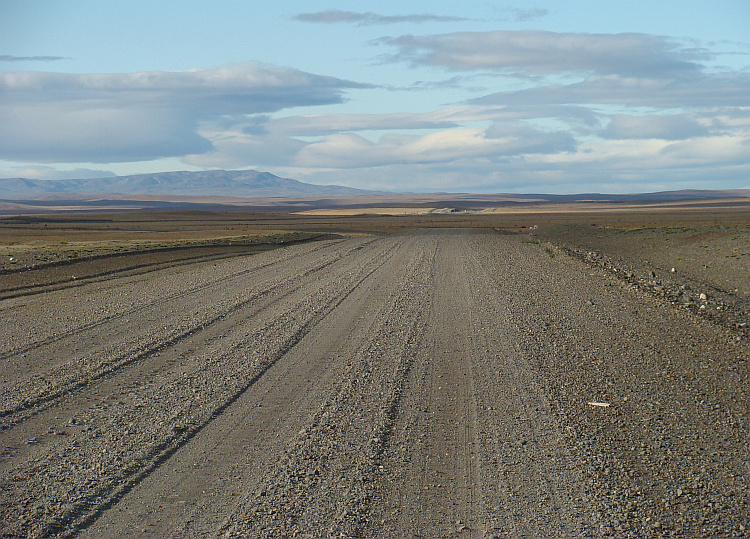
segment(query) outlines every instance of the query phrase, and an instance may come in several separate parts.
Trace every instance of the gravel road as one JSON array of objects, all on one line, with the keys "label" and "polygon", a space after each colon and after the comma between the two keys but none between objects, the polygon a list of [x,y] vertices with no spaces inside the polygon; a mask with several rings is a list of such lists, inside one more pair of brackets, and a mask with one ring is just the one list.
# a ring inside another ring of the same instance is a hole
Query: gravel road
[{"label": "gravel road", "polygon": [[0,527],[2,537],[599,537],[747,537],[750,497],[748,345],[725,328],[644,292],[575,257],[492,230],[431,229],[390,236],[324,240],[254,254],[165,267],[145,274],[109,274],[74,287],[0,300]]}]

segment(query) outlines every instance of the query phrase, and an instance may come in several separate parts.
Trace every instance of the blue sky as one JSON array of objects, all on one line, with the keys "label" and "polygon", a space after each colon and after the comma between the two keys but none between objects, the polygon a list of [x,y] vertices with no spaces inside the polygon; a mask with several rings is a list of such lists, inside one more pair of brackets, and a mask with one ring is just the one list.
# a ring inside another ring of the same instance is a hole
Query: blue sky
[{"label": "blue sky", "polygon": [[466,2],[238,1],[68,1],[0,0],[0,177],[79,178],[176,170],[254,169],[313,183],[404,191],[503,192],[637,192],[689,188],[750,188],[750,4],[745,0],[655,0],[609,3],[588,0],[524,3]]}]

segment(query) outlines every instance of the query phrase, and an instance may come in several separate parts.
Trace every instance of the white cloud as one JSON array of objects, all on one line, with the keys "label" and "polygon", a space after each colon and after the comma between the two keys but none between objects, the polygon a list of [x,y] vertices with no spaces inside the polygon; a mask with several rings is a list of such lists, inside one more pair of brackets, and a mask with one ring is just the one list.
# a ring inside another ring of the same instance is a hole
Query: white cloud
[{"label": "white cloud", "polygon": [[[608,188],[627,192],[626,185],[654,186],[655,176],[665,181],[694,182],[714,171],[721,171],[722,178],[737,178],[748,161],[748,141],[750,137],[750,111],[743,109],[728,109],[721,116],[708,112],[686,114],[606,114],[578,106],[551,105],[483,106],[453,106],[422,114],[324,114],[274,119],[258,115],[245,124],[205,126],[199,133],[212,142],[216,151],[187,157],[184,161],[197,166],[242,167],[264,165],[272,166],[275,173],[321,183],[332,183],[379,189],[449,190],[454,189],[494,191],[539,189],[554,192],[578,180],[575,191],[609,178],[613,183]],[[385,133],[376,139],[371,136],[379,130]],[[595,138],[598,133],[610,139]]]},{"label": "white cloud", "polygon": [[86,101],[73,103],[44,103],[12,107],[0,105],[0,136],[4,141],[0,148],[0,158],[20,161],[57,162],[80,162],[103,163],[147,160],[193,152],[202,152],[211,150],[210,142],[194,133],[194,119],[179,111],[146,104],[130,107],[112,103],[92,102]]},{"label": "white cloud", "polygon": [[740,72],[729,72],[720,74],[708,74],[698,73],[691,77],[670,79],[625,77],[614,75],[589,77],[582,81],[569,84],[550,84],[517,91],[504,91],[473,99],[471,103],[481,105],[510,106],[587,105],[610,105],[636,107],[652,107],[658,109],[729,107],[744,107],[750,105],[747,89],[750,85],[750,73]]},{"label": "white cloud", "polygon": [[609,123],[602,133],[603,138],[614,139],[638,139],[657,138],[669,140],[677,140],[708,135],[708,128],[686,114],[653,114],[640,116],[619,114],[611,117]]},{"label": "white cloud", "polygon": [[112,162],[137,161],[207,152],[212,149],[211,143],[196,132],[199,123],[214,118],[277,111],[291,107],[340,103],[344,89],[363,86],[355,83],[287,68],[269,67],[254,62],[211,68],[171,72],[148,72],[121,74],[74,74],[31,72],[0,72],[0,159],[48,162]]},{"label": "white cloud", "polygon": [[[375,143],[354,135],[326,137],[320,143],[305,146],[292,166],[280,170],[288,176],[318,183],[337,183],[358,187],[402,191],[553,192],[640,192],[680,188],[750,188],[750,131],[746,123],[736,120],[738,124],[732,135],[720,134],[688,137],[683,140],[670,140],[663,138],[626,138],[607,140],[589,138],[575,143],[568,133],[539,131],[521,124],[497,123],[487,129],[451,129],[419,137],[383,137]],[[707,117],[695,117],[698,124],[707,123]]]},{"label": "white cloud", "polygon": [[[0,88],[12,98],[17,96],[12,91],[29,92],[57,91],[77,96],[84,95],[90,92],[98,96],[115,95],[119,97],[138,96],[132,92],[147,91],[154,92],[189,91],[183,95],[187,98],[200,99],[208,96],[223,97],[229,105],[236,98],[245,107],[276,110],[295,104],[300,100],[306,105],[311,98],[322,97],[327,101],[338,102],[333,96],[322,92],[327,88],[336,92],[343,88],[362,87],[362,85],[330,77],[316,75],[290,68],[273,67],[254,62],[207,68],[193,68],[181,71],[162,71],[103,74],[74,74],[43,72],[10,72],[0,73]],[[258,103],[252,99],[258,96],[263,96],[267,99]],[[280,95],[273,99],[272,90],[281,91]]]},{"label": "white cloud", "polygon": [[278,134],[286,134],[300,136],[309,136],[329,134],[345,131],[384,130],[392,130],[407,129],[411,130],[432,129],[442,129],[458,126],[456,122],[442,118],[435,114],[385,113],[387,114],[322,114],[284,117],[268,122],[267,129],[271,132]]},{"label": "white cloud", "polygon": [[182,161],[193,166],[230,169],[251,166],[261,163],[265,166],[279,166],[288,163],[306,143],[296,139],[264,132],[261,128],[258,134],[253,133],[254,125],[249,134],[245,129],[246,125],[241,123],[231,126],[224,126],[207,123],[200,128],[198,132],[203,137],[211,142],[213,151],[187,155],[183,157]]},{"label": "white cloud", "polygon": [[578,167],[581,172],[592,171],[612,175],[627,173],[632,176],[644,177],[661,175],[666,171],[684,171],[693,168],[693,172],[709,170],[717,171],[722,167],[733,167],[741,164],[750,169],[748,158],[749,142],[748,137],[728,136],[707,136],[678,141],[671,141],[656,139],[641,139],[594,141],[582,143],[577,154],[560,154],[539,156],[539,161],[564,168]]},{"label": "white cloud", "polygon": [[504,121],[529,120],[546,117],[563,117],[574,123],[580,122],[593,126],[599,123],[599,117],[585,108],[578,106],[558,106],[552,105],[545,107],[523,106],[493,106],[461,105],[446,107],[424,113],[339,114],[322,114],[291,116],[273,119],[264,116],[264,122],[256,127],[261,128],[268,133],[291,136],[317,136],[343,132],[405,130],[417,131],[424,130],[442,130],[459,127],[478,122],[482,123]]},{"label": "white cloud", "polygon": [[566,134],[542,132],[529,127],[498,126],[489,130],[474,128],[457,128],[439,131],[419,136],[390,134],[382,136],[376,144],[360,136],[352,133],[331,135],[318,142],[307,145],[294,157],[293,164],[303,167],[346,168],[372,167],[406,163],[419,164],[448,162],[473,158],[496,159],[500,157],[530,153],[567,151],[573,149],[573,138]]},{"label": "white cloud", "polygon": [[383,38],[379,42],[399,49],[391,60],[406,61],[416,65],[438,66],[457,71],[485,69],[492,69],[530,74],[589,73],[608,75],[666,77],[700,70],[700,62],[713,56],[704,49],[684,48],[676,41],[661,37],[635,33],[603,34],[558,33],[538,30],[522,31],[465,32],[425,36],[406,35],[394,38]]},{"label": "white cloud", "polygon": [[[164,158],[198,167],[257,168],[308,181],[397,190],[562,191],[602,190],[603,181],[609,189],[631,191],[653,186],[725,181],[750,187],[750,72],[709,69],[705,64],[715,58],[710,51],[671,38],[638,34],[579,34],[536,31],[505,31],[391,38],[380,40],[398,51],[393,58],[416,66],[465,72],[450,81],[452,95],[470,99],[425,112],[337,113],[322,108],[319,114],[293,115],[293,107],[340,104],[347,90],[367,86],[297,70],[250,63],[181,71],[114,74],[0,73],[0,159],[32,163],[111,163],[111,167]],[[377,14],[332,11],[307,14],[318,22],[386,23]],[[39,167],[25,174],[32,177],[55,177],[54,169]],[[461,86],[481,77],[491,89]],[[431,83],[423,82],[401,88],[430,87]]]},{"label": "white cloud", "polygon": [[661,153],[662,158],[667,161],[664,166],[697,167],[723,166],[745,164],[750,163],[750,137],[746,136],[718,136],[693,138],[675,142],[665,147]]}]

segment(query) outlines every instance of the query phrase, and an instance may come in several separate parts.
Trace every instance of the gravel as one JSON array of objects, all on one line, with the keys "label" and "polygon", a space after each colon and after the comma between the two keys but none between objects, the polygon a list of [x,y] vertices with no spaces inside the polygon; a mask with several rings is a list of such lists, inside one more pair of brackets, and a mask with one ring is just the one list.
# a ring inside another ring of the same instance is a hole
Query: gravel
[{"label": "gravel", "polygon": [[302,244],[256,254],[164,268],[141,275],[106,275],[76,287],[0,300],[3,321],[0,498],[0,532],[5,537],[81,536],[348,537],[597,537],[746,536],[748,523],[748,346],[741,329],[728,324],[742,314],[741,302],[722,301],[733,318],[710,315],[673,303],[672,286],[714,312],[716,289],[678,269],[679,282],[651,276],[624,255],[585,256],[558,237],[554,245],[490,231],[441,229]]}]

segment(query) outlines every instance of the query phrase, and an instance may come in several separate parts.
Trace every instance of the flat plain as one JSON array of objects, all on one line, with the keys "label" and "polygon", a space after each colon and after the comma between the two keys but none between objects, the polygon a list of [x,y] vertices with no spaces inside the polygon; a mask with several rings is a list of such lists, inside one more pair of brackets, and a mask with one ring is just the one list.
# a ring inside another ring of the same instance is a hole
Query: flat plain
[{"label": "flat plain", "polygon": [[193,212],[79,214],[1,219],[0,341],[0,532],[5,537],[740,537],[750,534],[748,299],[750,295],[750,218],[745,200],[665,207],[580,205],[448,211],[345,215]]}]

